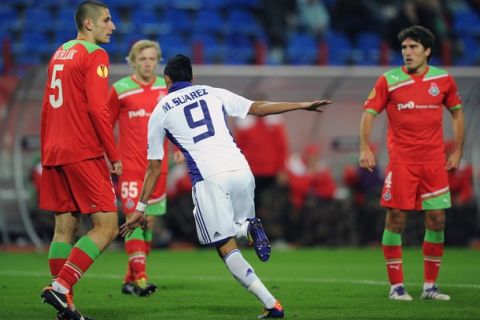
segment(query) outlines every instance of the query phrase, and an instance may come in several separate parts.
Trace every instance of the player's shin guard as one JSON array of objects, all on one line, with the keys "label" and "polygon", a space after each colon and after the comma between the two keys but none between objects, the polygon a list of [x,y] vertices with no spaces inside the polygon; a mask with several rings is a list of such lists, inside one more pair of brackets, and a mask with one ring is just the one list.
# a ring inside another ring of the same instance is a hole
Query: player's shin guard
[{"label": "player's shin guard", "polygon": [[65,263],[71,251],[73,246],[69,243],[61,242],[52,242],[49,249],[48,256],[49,266],[51,275],[53,279],[58,275],[61,269]]},{"label": "player's shin guard", "polygon": [[235,250],[231,251],[228,255],[224,257],[224,261],[227,267],[237,281],[245,287],[251,292],[263,303],[266,308],[272,308],[275,304],[276,300],[266,288],[260,280],[255,273],[253,268],[244,258],[239,249]]},{"label": "player's shin guard", "polygon": [[96,244],[87,236],[84,236],[78,240],[72,250],[66,262],[60,271],[56,280],[54,281],[58,282],[67,289],[70,290],[73,286],[83,275],[88,269],[96,258],[100,255],[100,251]]},{"label": "player's shin guard", "polygon": [[146,278],[146,253],[145,247],[144,234],[143,230],[138,226],[132,233],[132,234],[126,237],[125,246],[126,251],[128,255],[128,259],[129,269],[132,271],[134,280],[137,280],[141,278]]},{"label": "player's shin guard", "polygon": [[444,230],[438,232],[426,229],[423,245],[424,265],[424,283],[434,284],[438,276],[444,250]]},{"label": "player's shin guard", "polygon": [[403,283],[402,255],[401,238],[401,234],[392,232],[386,229],[385,229],[383,234],[382,241],[382,245],[384,256],[386,262],[387,272],[389,280],[392,285]]}]

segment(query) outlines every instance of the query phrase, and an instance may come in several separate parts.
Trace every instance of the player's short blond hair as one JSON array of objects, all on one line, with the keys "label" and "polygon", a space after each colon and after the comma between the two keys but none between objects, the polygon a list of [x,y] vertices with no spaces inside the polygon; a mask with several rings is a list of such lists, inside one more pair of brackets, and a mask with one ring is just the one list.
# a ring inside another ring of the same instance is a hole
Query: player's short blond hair
[{"label": "player's short blond hair", "polygon": [[147,48],[153,48],[157,51],[157,55],[158,61],[161,61],[162,55],[161,49],[159,43],[155,41],[149,40],[143,39],[145,40],[140,40],[134,43],[127,57],[126,58],[127,62],[131,65],[135,62],[136,56],[143,50]]}]

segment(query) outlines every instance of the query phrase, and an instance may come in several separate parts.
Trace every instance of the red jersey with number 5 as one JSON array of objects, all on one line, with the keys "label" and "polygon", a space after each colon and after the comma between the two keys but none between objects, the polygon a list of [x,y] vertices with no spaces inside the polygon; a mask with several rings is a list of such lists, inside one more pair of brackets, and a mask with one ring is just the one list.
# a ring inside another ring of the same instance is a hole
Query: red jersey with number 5
[{"label": "red jersey with number 5", "polygon": [[50,61],[42,108],[41,139],[42,165],[47,166],[62,165],[99,157],[106,154],[110,161],[118,161],[120,157],[115,145],[112,127],[107,106],[108,90],[108,73],[109,59],[105,50],[95,44],[81,40],[70,40],[57,49]]},{"label": "red jersey with number 5", "polygon": [[445,162],[443,131],[443,107],[451,111],[461,108],[461,100],[453,77],[444,70],[430,66],[423,74],[417,76],[408,74],[404,68],[397,68],[389,71],[380,76],[364,105],[364,109],[368,112],[375,115],[386,109],[388,120],[387,145],[390,163],[419,164]]}]

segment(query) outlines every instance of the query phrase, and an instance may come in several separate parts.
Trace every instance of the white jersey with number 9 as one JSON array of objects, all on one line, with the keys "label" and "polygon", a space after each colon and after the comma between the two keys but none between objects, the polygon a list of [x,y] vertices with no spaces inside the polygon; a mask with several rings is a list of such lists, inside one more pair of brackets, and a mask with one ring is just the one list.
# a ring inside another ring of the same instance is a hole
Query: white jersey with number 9
[{"label": "white jersey with number 9", "polygon": [[244,118],[253,102],[243,97],[224,89],[200,85],[193,85],[171,92],[158,103],[149,121],[148,130],[148,160],[164,159],[163,142],[165,135],[182,151],[185,156],[193,184],[217,173],[245,169],[249,169],[248,163],[234,141],[227,125],[226,115],[230,116]]}]

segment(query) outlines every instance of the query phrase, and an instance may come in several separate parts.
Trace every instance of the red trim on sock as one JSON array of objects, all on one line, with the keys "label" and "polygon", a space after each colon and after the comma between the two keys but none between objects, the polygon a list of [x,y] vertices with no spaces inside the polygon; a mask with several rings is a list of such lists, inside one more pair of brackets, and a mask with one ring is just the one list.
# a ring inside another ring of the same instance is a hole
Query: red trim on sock
[{"label": "red trim on sock", "polygon": [[389,280],[392,285],[403,283],[403,278],[402,255],[402,246],[394,246],[382,245],[385,260],[387,264],[387,273]]},{"label": "red trim on sock", "polygon": [[424,282],[435,283],[439,273],[441,262],[443,256],[444,248],[444,243],[433,243],[425,241],[423,243],[424,267]]},{"label": "red trim on sock", "polygon": [[[67,261],[62,268],[57,277],[66,281],[70,288],[77,282],[88,269],[93,262],[89,255],[80,249],[76,247],[74,247],[71,252]],[[81,272],[78,271],[77,268],[81,270]]]},{"label": "red trim on sock", "polygon": [[[136,239],[132,239],[125,242],[125,247],[126,251],[129,255],[129,259],[128,263],[129,265],[129,269],[131,270],[133,279],[137,280],[144,277],[146,278],[146,250],[145,241]],[[137,253],[143,253],[143,256],[141,255],[131,258],[130,255],[134,254]]]}]

